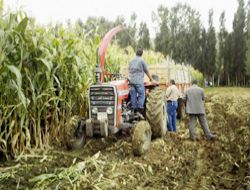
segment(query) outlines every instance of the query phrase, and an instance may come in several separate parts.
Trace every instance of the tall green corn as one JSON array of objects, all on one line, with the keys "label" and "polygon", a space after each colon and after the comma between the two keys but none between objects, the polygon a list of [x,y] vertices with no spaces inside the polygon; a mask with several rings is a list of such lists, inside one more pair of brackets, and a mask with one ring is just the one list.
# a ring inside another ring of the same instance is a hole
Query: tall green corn
[{"label": "tall green corn", "polygon": [[2,18],[3,8],[3,0],[0,0],[0,15]]},{"label": "tall green corn", "polygon": [[33,146],[39,148],[44,148],[53,139],[59,142],[63,139],[63,135],[66,128],[67,121],[74,115],[80,115],[84,116],[86,114],[87,90],[93,79],[93,72],[95,61],[95,52],[100,40],[96,35],[93,42],[86,37],[81,38],[72,31],[63,29],[62,26],[51,27],[49,28],[39,27],[29,24],[29,20],[24,14],[9,14],[8,17],[1,21],[0,38],[0,79],[1,83],[0,92],[0,104],[1,108],[0,113],[0,151],[4,152],[6,155],[11,154],[15,155]]}]

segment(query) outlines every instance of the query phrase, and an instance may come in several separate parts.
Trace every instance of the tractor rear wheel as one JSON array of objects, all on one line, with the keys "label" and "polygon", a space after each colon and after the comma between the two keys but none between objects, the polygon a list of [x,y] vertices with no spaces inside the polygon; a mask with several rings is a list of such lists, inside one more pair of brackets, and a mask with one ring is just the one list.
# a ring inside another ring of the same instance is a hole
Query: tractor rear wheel
[{"label": "tractor rear wheel", "polygon": [[151,138],[152,134],[150,126],[148,122],[146,121],[139,121],[134,127],[133,133],[132,136],[132,144],[133,152],[135,156],[140,156],[144,154],[149,148],[151,143]]},{"label": "tractor rear wheel", "polygon": [[155,89],[150,92],[148,98],[147,96],[146,109],[146,118],[149,123],[151,127],[152,132],[152,136],[153,138],[162,137],[166,134],[167,124],[167,119],[166,106],[165,102],[166,102],[165,98],[164,91],[163,91],[159,89]]}]

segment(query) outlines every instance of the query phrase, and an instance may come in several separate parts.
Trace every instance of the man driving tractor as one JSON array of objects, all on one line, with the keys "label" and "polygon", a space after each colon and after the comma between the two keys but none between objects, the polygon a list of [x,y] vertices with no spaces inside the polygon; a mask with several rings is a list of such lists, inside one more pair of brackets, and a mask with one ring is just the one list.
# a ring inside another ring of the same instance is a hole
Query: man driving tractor
[{"label": "man driving tractor", "polygon": [[[148,70],[146,62],[142,59],[143,50],[144,49],[140,48],[136,51],[136,57],[132,59],[129,65],[129,78],[131,87],[130,91],[131,105],[132,112],[136,113],[137,112],[143,115],[144,111],[145,93],[144,78],[144,74],[145,72],[151,82],[156,83],[153,79],[151,75]],[[137,97],[137,93],[138,95],[138,100]]]}]

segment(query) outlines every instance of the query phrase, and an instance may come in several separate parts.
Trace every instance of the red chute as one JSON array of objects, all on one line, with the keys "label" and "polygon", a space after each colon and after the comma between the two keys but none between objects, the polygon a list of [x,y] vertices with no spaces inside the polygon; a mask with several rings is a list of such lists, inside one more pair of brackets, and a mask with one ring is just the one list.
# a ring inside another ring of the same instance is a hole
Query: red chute
[{"label": "red chute", "polygon": [[102,40],[102,41],[99,48],[98,54],[100,57],[100,64],[102,72],[101,77],[101,82],[104,82],[104,76],[106,71],[105,70],[105,57],[108,45],[111,40],[117,33],[122,31],[125,30],[125,27],[121,25],[118,26],[112,29],[107,33],[106,34]]}]

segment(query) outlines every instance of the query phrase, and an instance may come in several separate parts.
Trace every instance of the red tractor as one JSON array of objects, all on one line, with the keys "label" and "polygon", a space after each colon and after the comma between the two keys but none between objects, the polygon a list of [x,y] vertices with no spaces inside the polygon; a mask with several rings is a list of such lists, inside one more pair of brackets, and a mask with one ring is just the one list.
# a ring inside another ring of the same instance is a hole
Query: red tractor
[{"label": "red tractor", "polygon": [[133,151],[135,155],[142,155],[149,147],[152,137],[155,138],[164,136],[166,132],[167,117],[165,103],[165,96],[164,91],[160,90],[157,84],[154,84],[149,82],[145,82],[146,95],[145,108],[145,113],[143,116],[132,113],[130,106],[130,89],[129,80],[120,78],[121,79],[109,82],[105,82],[105,77],[119,76],[119,75],[105,72],[105,54],[109,43],[114,35],[119,32],[124,30],[124,26],[118,26],[108,32],[103,39],[97,53],[97,63],[95,71],[96,77],[96,84],[91,85],[89,89],[89,117],[86,121],[86,137],[92,137],[95,135],[106,137],[112,134],[116,134],[118,131],[132,129],[132,139]]}]

